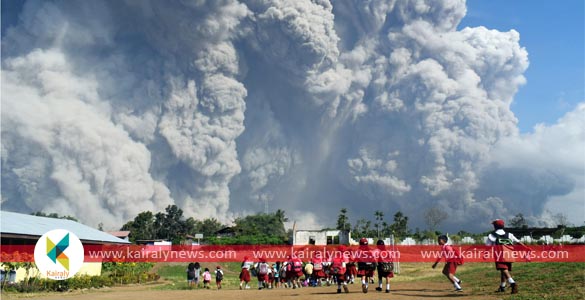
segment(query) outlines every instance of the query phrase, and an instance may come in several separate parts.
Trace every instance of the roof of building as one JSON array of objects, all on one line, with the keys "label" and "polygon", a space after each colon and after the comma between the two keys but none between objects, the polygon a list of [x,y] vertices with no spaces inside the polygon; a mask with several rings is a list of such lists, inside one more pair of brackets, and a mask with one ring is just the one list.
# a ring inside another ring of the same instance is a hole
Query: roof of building
[{"label": "roof of building", "polygon": [[82,242],[103,244],[105,243],[128,244],[129,242],[118,238],[110,234],[71,220],[43,217],[4,211],[0,211],[0,231],[3,238],[10,237],[28,239],[36,239],[49,231],[56,229],[62,229],[70,231],[78,237]]},{"label": "roof of building", "polygon": [[216,232],[215,234],[221,235],[222,234],[230,234],[235,233],[235,228],[233,227],[225,227],[217,231]]},{"label": "roof of building", "polygon": [[129,231],[108,231],[107,233],[119,238],[125,238],[129,237],[129,236],[131,232]]}]

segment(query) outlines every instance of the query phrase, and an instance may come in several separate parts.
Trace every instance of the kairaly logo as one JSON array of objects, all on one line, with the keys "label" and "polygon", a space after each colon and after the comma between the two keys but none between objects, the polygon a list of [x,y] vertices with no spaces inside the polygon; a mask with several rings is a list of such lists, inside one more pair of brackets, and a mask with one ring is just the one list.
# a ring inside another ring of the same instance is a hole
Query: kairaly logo
[{"label": "kairaly logo", "polygon": [[82,266],[84,258],[84,251],[82,243],[76,235],[66,230],[60,229],[56,229],[46,233],[36,242],[34,253],[35,262],[40,272],[48,278],[56,280],[63,280],[74,276]]}]

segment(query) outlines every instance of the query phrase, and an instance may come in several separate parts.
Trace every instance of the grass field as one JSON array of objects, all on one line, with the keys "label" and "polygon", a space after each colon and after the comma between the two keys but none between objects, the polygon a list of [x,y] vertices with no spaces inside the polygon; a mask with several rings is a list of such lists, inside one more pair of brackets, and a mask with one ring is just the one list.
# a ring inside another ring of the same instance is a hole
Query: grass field
[{"label": "grass field", "polygon": [[[349,294],[340,295],[335,293],[335,287],[304,288],[295,290],[289,289],[266,290],[258,291],[256,278],[251,280],[251,289],[245,292],[239,291],[239,263],[221,263],[225,273],[223,289],[217,292],[214,279],[210,290],[200,289],[190,290],[186,282],[185,264],[157,264],[154,269],[162,277],[157,283],[127,285],[108,288],[88,290],[77,290],[64,293],[2,293],[2,299],[66,300],[145,300],[174,299],[178,300],[220,298],[227,300],[267,300],[277,298],[289,299],[342,300],[401,300],[430,298],[435,299],[445,299],[456,298],[462,300],[528,300],[545,299],[568,300],[585,299],[585,263],[515,263],[513,275],[520,288],[519,294],[515,295],[494,293],[499,284],[499,272],[494,269],[493,263],[467,263],[458,269],[457,275],[463,282],[464,293],[454,293],[451,285],[441,273],[441,268],[434,269],[427,263],[404,263],[400,265],[401,272],[391,279],[391,294],[374,292],[375,285],[371,287],[371,292],[365,295],[361,292],[359,284],[351,285]],[[214,270],[216,263],[204,263],[202,267]]]},{"label": "grass field", "polygon": [[[511,295],[507,292],[499,296],[503,299],[518,300],[550,299],[565,300],[585,299],[585,263],[515,263],[513,275],[520,288],[520,293],[516,295]],[[467,294],[476,295],[483,295],[496,294],[495,291],[499,285],[499,273],[494,267],[492,263],[468,263],[459,267],[457,275],[463,282],[463,286]],[[393,288],[399,286],[401,282],[444,282],[446,288],[450,287],[448,280],[442,275],[440,266],[435,269],[431,269],[430,264],[420,263],[402,263],[400,267],[401,273],[391,280]],[[162,265],[158,267],[158,273],[168,282],[155,288],[157,289],[168,290],[183,290],[188,289],[184,265]],[[224,263],[220,265],[225,273],[223,289],[237,289],[239,284],[239,263]],[[204,264],[203,268],[208,267],[212,272],[217,264]],[[256,280],[252,278],[251,287],[255,288]],[[214,288],[214,279],[211,286]]]},{"label": "grass field", "polygon": [[[516,295],[512,295],[506,294],[503,299],[525,300],[542,299],[551,299],[566,300],[585,299],[585,263],[515,263],[512,274],[519,286],[521,292]],[[492,292],[497,289],[499,282],[499,272],[494,268],[493,264],[467,264],[461,267],[461,272],[458,272],[458,277],[464,280],[465,287],[471,290],[472,294],[484,294]]]}]

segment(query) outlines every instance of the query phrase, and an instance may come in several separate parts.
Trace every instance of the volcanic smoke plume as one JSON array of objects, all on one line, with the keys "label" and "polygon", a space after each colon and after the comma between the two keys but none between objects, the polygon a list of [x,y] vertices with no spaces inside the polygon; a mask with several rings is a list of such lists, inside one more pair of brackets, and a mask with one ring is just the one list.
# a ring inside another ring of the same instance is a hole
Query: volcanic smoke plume
[{"label": "volcanic smoke plume", "polygon": [[550,127],[541,126],[529,135],[520,135],[510,107],[528,66],[528,52],[520,45],[520,32],[500,32],[482,27],[457,29],[466,12],[464,0],[428,1],[227,0],[213,1],[20,1],[3,8],[2,41],[2,106],[1,117],[2,159],[2,209],[25,212],[42,211],[73,215],[91,225],[118,227],[143,210],[158,211],[173,203],[195,218],[215,217],[226,223],[243,213],[282,209],[305,228],[312,225],[333,226],[340,207],[347,207],[352,218],[370,217],[377,209],[389,216],[399,210],[410,216],[411,226],[424,227],[423,210],[437,206],[449,214],[445,229],[487,229],[490,218],[507,218],[521,212],[531,220],[548,221],[546,208],[565,204],[583,212],[585,162],[582,154],[585,147],[585,103]]}]

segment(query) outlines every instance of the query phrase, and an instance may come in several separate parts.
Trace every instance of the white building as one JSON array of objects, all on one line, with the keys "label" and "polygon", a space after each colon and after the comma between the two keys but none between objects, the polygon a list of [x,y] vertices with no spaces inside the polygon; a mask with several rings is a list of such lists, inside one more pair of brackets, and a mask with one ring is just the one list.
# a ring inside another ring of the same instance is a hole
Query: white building
[{"label": "white building", "polygon": [[319,245],[342,244],[350,244],[351,236],[350,231],[336,230],[298,230],[294,232],[293,241],[293,245]]}]

